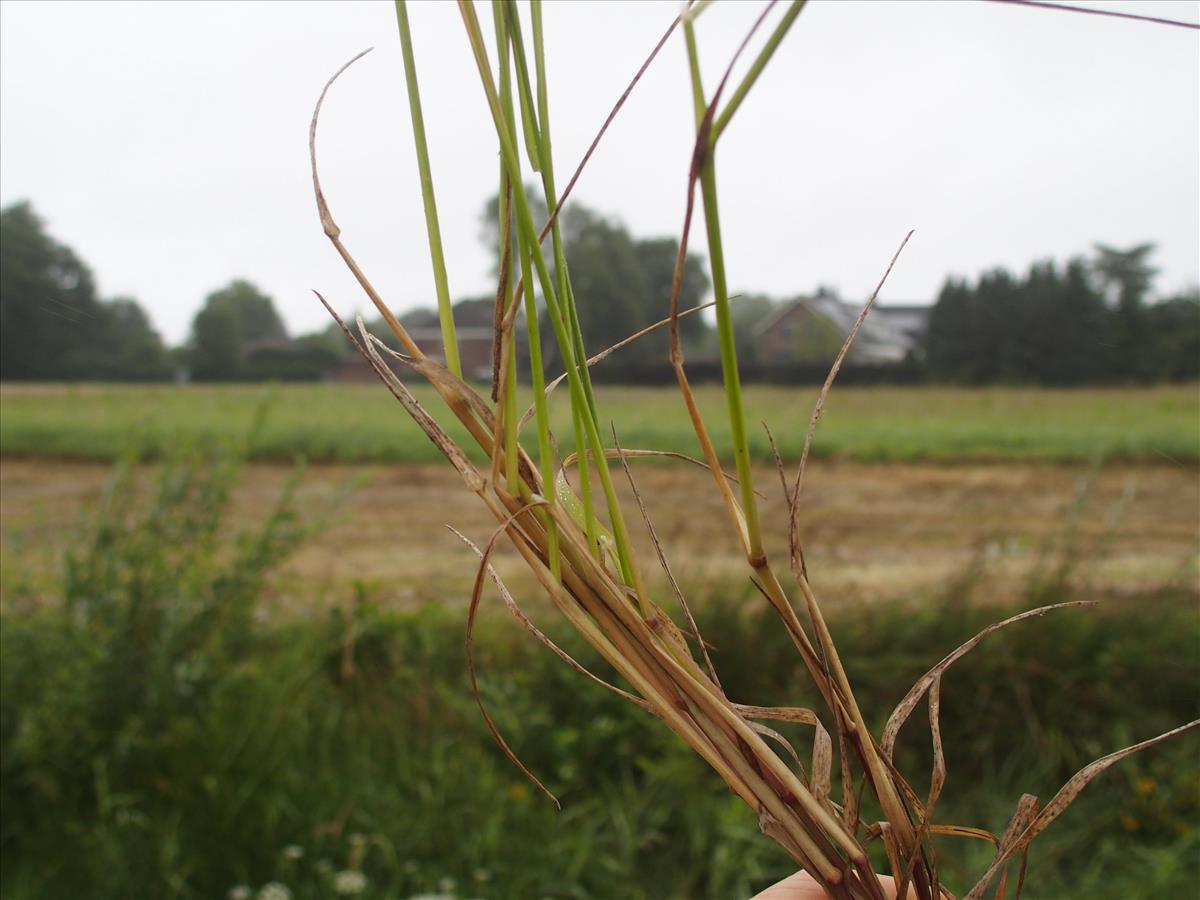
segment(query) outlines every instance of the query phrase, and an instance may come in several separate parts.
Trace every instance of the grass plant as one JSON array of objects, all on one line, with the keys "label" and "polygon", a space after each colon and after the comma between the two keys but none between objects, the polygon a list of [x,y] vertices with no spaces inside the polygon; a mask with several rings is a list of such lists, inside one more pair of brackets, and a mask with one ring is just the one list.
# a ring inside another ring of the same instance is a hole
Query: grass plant
[{"label": "grass plant", "polygon": [[[1046,805],[1024,794],[1003,833],[943,823],[935,813],[947,775],[940,714],[943,674],[975,645],[1004,627],[1079,603],[1072,601],[1030,610],[985,628],[918,679],[876,737],[810,582],[796,523],[807,451],[792,482],[778,463],[792,523],[787,568],[775,566],[764,551],[723,256],[715,161],[720,137],[800,13],[805,0],[792,2],[739,82],[730,83],[735,64],[777,5],[768,2],[710,95],[701,82],[697,29],[704,2],[684,11],[667,32],[681,29],[687,50],[696,128],[682,232],[670,308],[671,358],[695,439],[745,553],[748,575],[798,653],[814,692],[815,707],[744,705],[725,692],[683,593],[674,592],[683,623],[679,625],[649,591],[613,481],[619,472],[638,491],[616,424],[603,417],[592,382],[556,216],[567,196],[556,191],[539,0],[531,1],[532,36],[527,37],[516,0],[493,0],[492,9],[498,71],[494,69],[474,3],[459,0],[458,8],[498,141],[501,159],[501,273],[496,306],[496,367],[490,400],[422,352],[388,308],[347,248],[322,190],[317,168],[316,137],[321,107],[344,65],[323,89],[309,130],[314,185],[321,226],[395,336],[403,352],[393,352],[360,323],[356,334],[321,300],[391,393],[496,519],[497,527],[482,549],[467,619],[467,665],[473,694],[495,741],[532,783],[558,805],[553,794],[510,748],[479,692],[472,639],[475,615],[489,575],[516,617],[570,665],[659,720],[708,764],[758,817],[759,826],[834,899],[884,900],[870,846],[879,845],[900,892],[925,900],[953,896],[942,881],[934,837],[981,840],[995,847],[992,859],[965,898],[1006,897],[1011,876],[1020,895],[1029,843],[1058,817],[1091,780],[1125,756],[1200,724],[1200,719],[1098,759],[1077,772]],[[678,293],[698,191],[707,239],[722,362],[726,420],[736,477],[727,475],[691,388],[678,337]],[[574,443],[571,456],[557,459],[541,392],[535,394],[536,461],[521,445],[511,346],[517,313],[524,307],[528,323],[538,319],[539,300],[546,314],[565,375]],[[502,538],[520,554],[562,616],[617,676],[620,686],[591,673],[527,620],[488,563]],[[898,766],[894,747],[907,718],[927,699],[933,754],[927,794],[920,794]],[[413,42],[402,0],[396,0],[431,248],[440,246],[413,59]],[[790,743],[764,720],[812,727],[812,757],[807,769]],[[444,416],[429,413],[391,366],[428,381],[447,409]],[[540,183],[550,219],[536,223],[523,187],[528,168]],[[476,462],[440,423],[457,419],[487,463]],[[840,361],[840,356],[814,408],[805,442],[807,448]],[[514,281],[509,236],[514,234],[521,278]],[[444,285],[444,265],[434,252],[435,280]],[[574,458],[579,497],[565,473]],[[657,560],[675,585],[657,540]],[[841,794],[834,792],[835,747]]]}]

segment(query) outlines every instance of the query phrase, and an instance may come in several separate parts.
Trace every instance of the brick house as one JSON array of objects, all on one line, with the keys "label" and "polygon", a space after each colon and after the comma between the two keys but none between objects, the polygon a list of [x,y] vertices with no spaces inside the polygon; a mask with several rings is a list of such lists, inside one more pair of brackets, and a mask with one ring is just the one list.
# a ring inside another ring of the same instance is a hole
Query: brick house
[{"label": "brick house", "polygon": [[[800,363],[832,362],[861,311],[861,304],[846,303],[831,292],[819,291],[816,295],[799,297],[787,302],[758,325],[755,336],[760,363],[767,366]],[[877,304],[862,325],[848,358],[848,362],[863,364],[897,363],[920,353],[929,307],[912,304],[885,305]]]},{"label": "brick house", "polygon": [[[478,298],[459,301],[453,307],[457,343],[464,377],[469,381],[490,382],[493,374],[493,362],[495,298]],[[420,349],[433,360],[445,364],[439,315],[435,309],[419,309],[403,314],[399,319]],[[343,382],[366,382],[375,380],[375,375],[364,361],[356,357],[342,360],[329,374],[328,380]],[[518,366],[528,366],[527,342],[523,321],[518,317],[514,331]]]}]

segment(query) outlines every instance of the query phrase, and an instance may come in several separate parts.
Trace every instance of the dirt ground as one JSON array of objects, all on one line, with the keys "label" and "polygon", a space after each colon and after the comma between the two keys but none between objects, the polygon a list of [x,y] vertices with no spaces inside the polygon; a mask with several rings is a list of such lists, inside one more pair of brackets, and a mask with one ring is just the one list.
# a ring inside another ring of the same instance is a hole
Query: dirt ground
[{"label": "dirt ground", "polygon": [[[802,503],[801,532],[811,580],[826,604],[921,597],[953,590],[975,571],[976,595],[1000,600],[1019,595],[1030,577],[1068,557],[1076,561],[1072,577],[1102,593],[1139,591],[1174,580],[1198,590],[1196,557],[1200,541],[1200,477],[1194,466],[1113,466],[1096,473],[1080,467],[1026,464],[976,466],[872,465],[817,461],[810,467]],[[320,466],[305,472],[298,500],[306,514],[321,515],[348,484],[359,480],[322,533],[292,557],[274,581],[273,598],[286,608],[299,611],[351,601],[357,583],[383,604],[405,607],[427,602],[465,604],[474,575],[473,554],[444,526],[450,523],[480,544],[487,540],[495,524],[447,466]],[[104,465],[7,459],[0,462],[0,521],[6,584],[16,570],[46,584],[85,509],[98,498],[110,470]],[[694,597],[747,589],[744,562],[707,473],[691,465],[635,462],[637,480],[678,581]],[[282,466],[248,465],[236,493],[232,519],[243,527],[259,521],[290,472]],[[777,473],[763,468],[757,480],[769,552],[786,567],[786,517]],[[519,599],[538,593],[513,552],[499,553],[495,565]],[[634,520],[630,527],[644,547],[644,569],[659,573],[644,527]]]}]

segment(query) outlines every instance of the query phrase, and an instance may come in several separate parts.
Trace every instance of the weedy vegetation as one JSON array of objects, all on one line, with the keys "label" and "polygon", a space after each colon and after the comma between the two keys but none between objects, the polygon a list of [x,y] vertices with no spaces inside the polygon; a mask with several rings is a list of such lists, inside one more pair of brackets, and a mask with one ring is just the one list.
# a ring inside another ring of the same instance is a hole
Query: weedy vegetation
[{"label": "weedy vegetation", "polygon": [[[759,828],[834,899],[883,900],[878,847],[900,891],[924,900],[955,896],[945,883],[937,849],[942,838],[991,845],[991,858],[963,895],[970,900],[1022,892],[1028,847],[1096,777],[1123,758],[1200,724],[1200,719],[1106,754],[1078,770],[1047,803],[1024,793],[1000,833],[943,819],[942,793],[948,778],[942,710],[943,677],[964,655],[993,634],[1032,617],[1082,615],[1073,599],[1023,612],[986,627],[923,674],[877,731],[810,580],[796,519],[813,435],[856,324],[817,399],[794,477],[777,464],[790,512],[789,553],[782,565],[768,558],[764,545],[725,271],[716,161],[721,138],[802,10],[805,0],[789,3],[764,38],[760,36],[776,4],[768,2],[715,88],[706,89],[700,74],[698,36],[705,2],[692,5],[672,24],[645,64],[677,30],[686,44],[696,125],[674,288],[666,303],[672,363],[699,454],[744,551],[750,580],[804,666],[813,706],[748,704],[721,681],[699,623],[679,589],[673,591],[674,618],[646,587],[646,568],[659,564],[673,587],[676,582],[656,538],[656,560],[638,557],[629,536],[639,516],[654,538],[633,474],[639,458],[680,454],[681,447],[631,448],[602,410],[591,377],[557,218],[575,179],[560,191],[553,160],[541,3],[530,2],[528,29],[514,0],[493,0],[494,62],[474,3],[460,0],[458,7],[497,137],[502,161],[499,186],[501,267],[496,299],[495,366],[490,396],[478,393],[461,378],[407,9],[401,0],[396,7],[442,329],[444,366],[426,355],[400,324],[345,245],[317,175],[316,134],[321,105],[346,64],[325,86],[309,131],[314,187],[322,228],[400,344],[396,353],[362,326],[344,331],[402,407],[494,516],[498,526],[481,548],[462,538],[480,557],[467,623],[467,668],[472,691],[494,740],[539,791],[560,802],[508,745],[477,684],[473,632],[478,606],[489,578],[515,617],[569,666],[657,720],[690,747],[756,815]],[[690,383],[678,333],[680,280],[692,226],[706,230],[733,473],[726,473]],[[564,619],[616,676],[611,681],[587,668],[528,620],[488,563],[499,541],[511,543]],[[551,341],[567,372],[560,389],[569,396],[570,429],[556,436],[550,427],[542,358]],[[903,767],[895,749],[907,719],[923,704],[927,707],[933,759],[927,768]],[[527,411],[518,403],[514,330],[527,329],[533,404]],[[429,383],[441,402],[435,415],[419,401],[393,367]],[[535,222],[523,185],[531,174],[552,213],[546,223]],[[805,761],[779,730],[780,724],[811,728],[811,755]],[[477,462],[440,423],[458,421],[485,462]],[[637,510],[622,508],[614,486],[619,478],[629,481]],[[755,53],[740,82],[731,80],[736,57]],[[685,788],[672,800],[685,806],[693,792]]]},{"label": "weedy vegetation", "polygon": [[[148,484],[117,466],[105,495],[75,531],[53,591],[22,584],[8,564],[0,624],[0,895],[15,900],[51,897],[362,897],[744,897],[795,870],[791,860],[757,833],[756,820],[699,758],[654,719],[613,693],[583,686],[577,673],[496,619],[479,623],[480,691],[518,755],[551,783],[565,804],[561,813],[535,793],[488,736],[472,698],[463,661],[461,611],[437,604],[404,614],[379,607],[371,584],[360,584],[355,600],[322,616],[300,619],[271,611],[277,564],[319,529],[297,517],[290,493],[254,520],[230,518],[237,456],[179,452],[159,466]],[[1194,590],[1185,578],[1105,605],[1094,614],[1049,616],[1002,632],[957,664],[942,693],[942,729],[951,786],[942,805],[946,820],[1004,824],[1017,792],[1059,784],[1097,754],[1194,715],[1200,688]],[[1026,884],[1031,897],[1185,897],[1200,874],[1200,793],[1194,749],[1183,741],[1130,760],[1090,788],[1037,844]],[[834,612],[830,624],[861,704],[878,730],[908,682],[1002,613],[990,605],[974,570],[942,595]],[[821,702],[789,639],[751,589],[719,584],[696,598],[696,618],[728,694],[770,704]],[[1019,610],[1080,597],[1069,554],[1028,583]],[[992,854],[990,844],[943,840],[938,869],[951,884],[978,875]],[[587,668],[613,678],[611,668],[564,622],[549,622],[546,633]],[[927,770],[928,737],[911,728],[900,735],[892,759],[903,772]],[[782,723],[777,728],[799,746],[811,743],[811,727]]]}]

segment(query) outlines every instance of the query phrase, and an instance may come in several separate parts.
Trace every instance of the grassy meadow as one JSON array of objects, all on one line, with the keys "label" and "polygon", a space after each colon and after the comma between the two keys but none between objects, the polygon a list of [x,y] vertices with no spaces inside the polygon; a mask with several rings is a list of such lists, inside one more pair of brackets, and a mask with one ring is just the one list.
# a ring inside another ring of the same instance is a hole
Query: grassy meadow
[{"label": "grassy meadow", "polygon": [[[113,460],[135,443],[156,456],[180,441],[241,440],[261,418],[248,453],[252,459],[358,462],[441,462],[437,452],[380,385],[182,386],[0,386],[0,455]],[[1067,390],[1007,388],[844,388],[833,392],[814,442],[814,454],[864,461],[956,461],[1048,460],[1058,462],[1200,460],[1200,397],[1194,384],[1150,388]],[[695,451],[696,443],[677,389],[597,387],[600,416],[616,423],[623,446]],[[770,447],[761,421],[772,427],[784,458],[798,459],[817,389],[752,386],[745,393],[751,452],[761,461],[770,460]],[[731,447],[722,392],[715,386],[701,386],[696,393],[717,450],[728,457]],[[559,435],[570,435],[565,386],[551,400],[552,426]],[[431,389],[418,384],[413,393],[432,410],[440,403]],[[471,445],[455,421],[446,430],[465,447]]]}]

